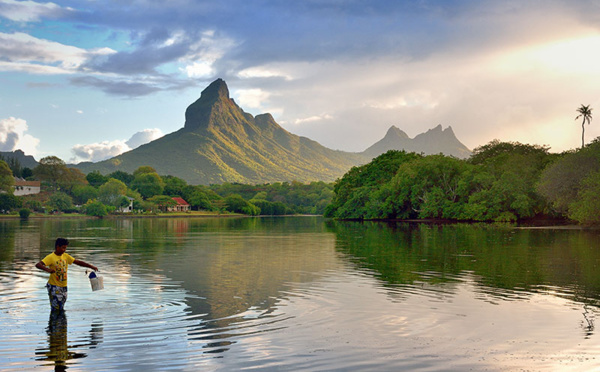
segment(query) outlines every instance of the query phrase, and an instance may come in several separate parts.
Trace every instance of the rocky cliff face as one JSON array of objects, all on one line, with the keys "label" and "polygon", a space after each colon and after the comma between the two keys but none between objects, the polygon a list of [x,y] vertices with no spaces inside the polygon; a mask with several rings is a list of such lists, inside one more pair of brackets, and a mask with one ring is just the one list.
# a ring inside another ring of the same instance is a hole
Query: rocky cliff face
[{"label": "rocky cliff face", "polygon": [[242,111],[229,96],[229,91],[225,82],[221,79],[217,79],[201,92],[200,98],[186,108],[184,129],[191,131],[202,129],[206,129],[215,120],[214,116],[221,112],[228,110]]}]

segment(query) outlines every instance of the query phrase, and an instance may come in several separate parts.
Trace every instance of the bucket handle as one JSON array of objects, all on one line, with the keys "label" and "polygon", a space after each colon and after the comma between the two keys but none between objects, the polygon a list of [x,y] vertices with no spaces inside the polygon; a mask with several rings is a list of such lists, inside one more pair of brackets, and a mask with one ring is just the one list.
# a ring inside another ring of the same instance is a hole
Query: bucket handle
[{"label": "bucket handle", "polygon": [[[87,277],[91,279],[92,278],[96,278],[97,277],[96,273],[100,271],[98,270],[99,271],[93,270],[85,270],[85,273]],[[93,276],[91,277],[89,276],[91,275],[93,274]]]}]

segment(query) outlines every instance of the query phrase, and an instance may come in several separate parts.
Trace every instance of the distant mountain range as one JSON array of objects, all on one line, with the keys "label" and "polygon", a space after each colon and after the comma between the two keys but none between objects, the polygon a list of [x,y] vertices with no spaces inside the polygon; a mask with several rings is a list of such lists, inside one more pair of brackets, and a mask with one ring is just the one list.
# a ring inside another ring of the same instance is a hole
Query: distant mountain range
[{"label": "distant mountain range", "polygon": [[301,182],[320,181],[331,182],[342,176],[353,166],[365,164],[375,157],[390,150],[403,150],[428,154],[442,153],[462,158],[470,157],[470,152],[455,136],[451,128],[443,130],[441,125],[411,139],[401,130],[392,126],[382,140],[360,153],[332,150],[308,138],[295,135],[285,130],[268,114],[254,116],[243,111],[229,96],[228,87],[222,79],[217,79],[202,91],[200,98],[188,107],[185,114],[185,123],[183,128],[137,148],[107,160],[94,163],[85,162],[69,166],[87,173],[97,170],[104,174],[119,170],[131,173],[139,167],[145,165],[153,166],[159,174],[179,177],[191,184],[217,184],[225,182],[251,184],[279,182],[296,180]]},{"label": "distant mountain range", "polygon": [[448,127],[443,130],[441,125],[440,125],[424,133],[417,135],[414,139],[409,138],[407,134],[395,126],[390,127],[384,138],[367,149],[362,154],[370,158],[378,156],[390,150],[404,150],[410,152],[423,153],[427,155],[441,153],[459,158],[468,158],[472,152],[457,139],[451,127]]}]

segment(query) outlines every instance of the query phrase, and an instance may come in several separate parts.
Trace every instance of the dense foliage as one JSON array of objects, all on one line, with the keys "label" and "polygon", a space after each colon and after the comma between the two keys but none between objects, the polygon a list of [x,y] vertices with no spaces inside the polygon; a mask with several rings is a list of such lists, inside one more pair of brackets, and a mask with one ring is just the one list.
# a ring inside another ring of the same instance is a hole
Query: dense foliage
[{"label": "dense foliage", "polygon": [[553,210],[583,224],[600,224],[600,142],[597,138],[590,144],[579,150],[565,153],[542,172],[537,189],[549,202]]},{"label": "dense foliage", "polygon": [[22,204],[22,199],[9,193],[0,193],[0,212],[4,213],[4,212],[12,210],[15,210],[22,207],[23,203]]},{"label": "dense foliage", "polygon": [[153,167],[145,166],[139,167],[132,175],[120,170],[105,176],[96,170],[85,175],[76,169],[70,168],[58,157],[48,157],[40,160],[39,165],[34,169],[30,178],[42,181],[42,194],[19,197],[12,195],[13,174],[7,163],[0,161],[0,187],[9,192],[0,197],[0,210],[13,211],[23,205],[34,212],[79,212],[101,217],[109,213],[123,213],[127,211],[156,213],[176,204],[172,197],[181,197],[190,204],[192,210],[240,213],[250,215],[280,215],[301,213],[322,214],[326,206],[330,203],[333,192],[333,185],[322,182],[315,182],[307,185],[298,182],[257,185],[228,184],[216,185],[210,187],[188,185],[186,181],[174,176],[160,176]]},{"label": "dense foliage", "polygon": [[261,214],[270,215],[297,214],[323,214],[327,205],[331,202],[333,195],[333,187],[331,183],[319,182],[312,182],[307,184],[294,181],[290,183],[287,182],[257,185],[251,185],[224,183],[219,185],[211,185],[209,189],[224,197],[231,195],[237,195],[257,206],[261,208]]},{"label": "dense foliage", "polygon": [[0,191],[11,193],[13,192],[14,179],[13,174],[8,164],[4,161],[0,159]]},{"label": "dense foliage", "polygon": [[543,215],[557,215],[557,211],[537,188],[544,168],[561,157],[549,153],[547,147],[508,142],[494,141],[475,149],[471,158],[466,160],[440,155],[423,156],[399,151],[391,151],[360,167],[354,167],[335,184],[333,203],[327,208],[326,216],[344,219],[446,219],[472,221],[513,221]]}]

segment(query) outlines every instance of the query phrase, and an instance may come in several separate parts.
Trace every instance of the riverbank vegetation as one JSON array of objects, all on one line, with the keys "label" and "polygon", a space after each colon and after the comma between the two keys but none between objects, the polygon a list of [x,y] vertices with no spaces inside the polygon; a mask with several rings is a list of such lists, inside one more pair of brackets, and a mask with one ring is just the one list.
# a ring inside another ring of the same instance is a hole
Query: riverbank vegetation
[{"label": "riverbank vegetation", "polygon": [[544,217],[572,219],[582,224],[600,224],[600,141],[596,140],[581,149],[552,155],[545,146],[523,144],[516,142],[501,142],[496,140],[475,149],[472,156],[465,160],[439,155],[426,156],[398,151],[391,151],[376,158],[368,164],[353,168],[335,183],[333,201],[327,208],[325,216],[343,219],[445,219],[463,221],[513,221]]},{"label": "riverbank vegetation", "polygon": [[[39,165],[32,170],[25,170],[15,161],[10,163],[0,160],[0,189],[5,192],[0,193],[0,212],[27,215],[26,209],[37,214],[52,215],[67,213],[78,213],[101,217],[110,214],[151,214],[164,213],[176,203],[171,197],[181,197],[191,206],[191,215],[201,211],[209,214],[234,213],[238,214],[255,215],[322,214],[334,195],[332,183],[316,182],[308,184],[297,182],[285,182],[259,185],[225,184],[206,186],[188,185],[185,180],[172,176],[159,176],[152,167],[144,166],[140,167],[132,174],[120,171],[105,175],[95,171],[86,175],[74,168],[70,168],[59,158],[51,156],[40,160]],[[21,196],[13,195],[14,174],[31,174],[27,179],[41,181],[41,193]],[[168,212],[171,216],[177,212]]]}]

